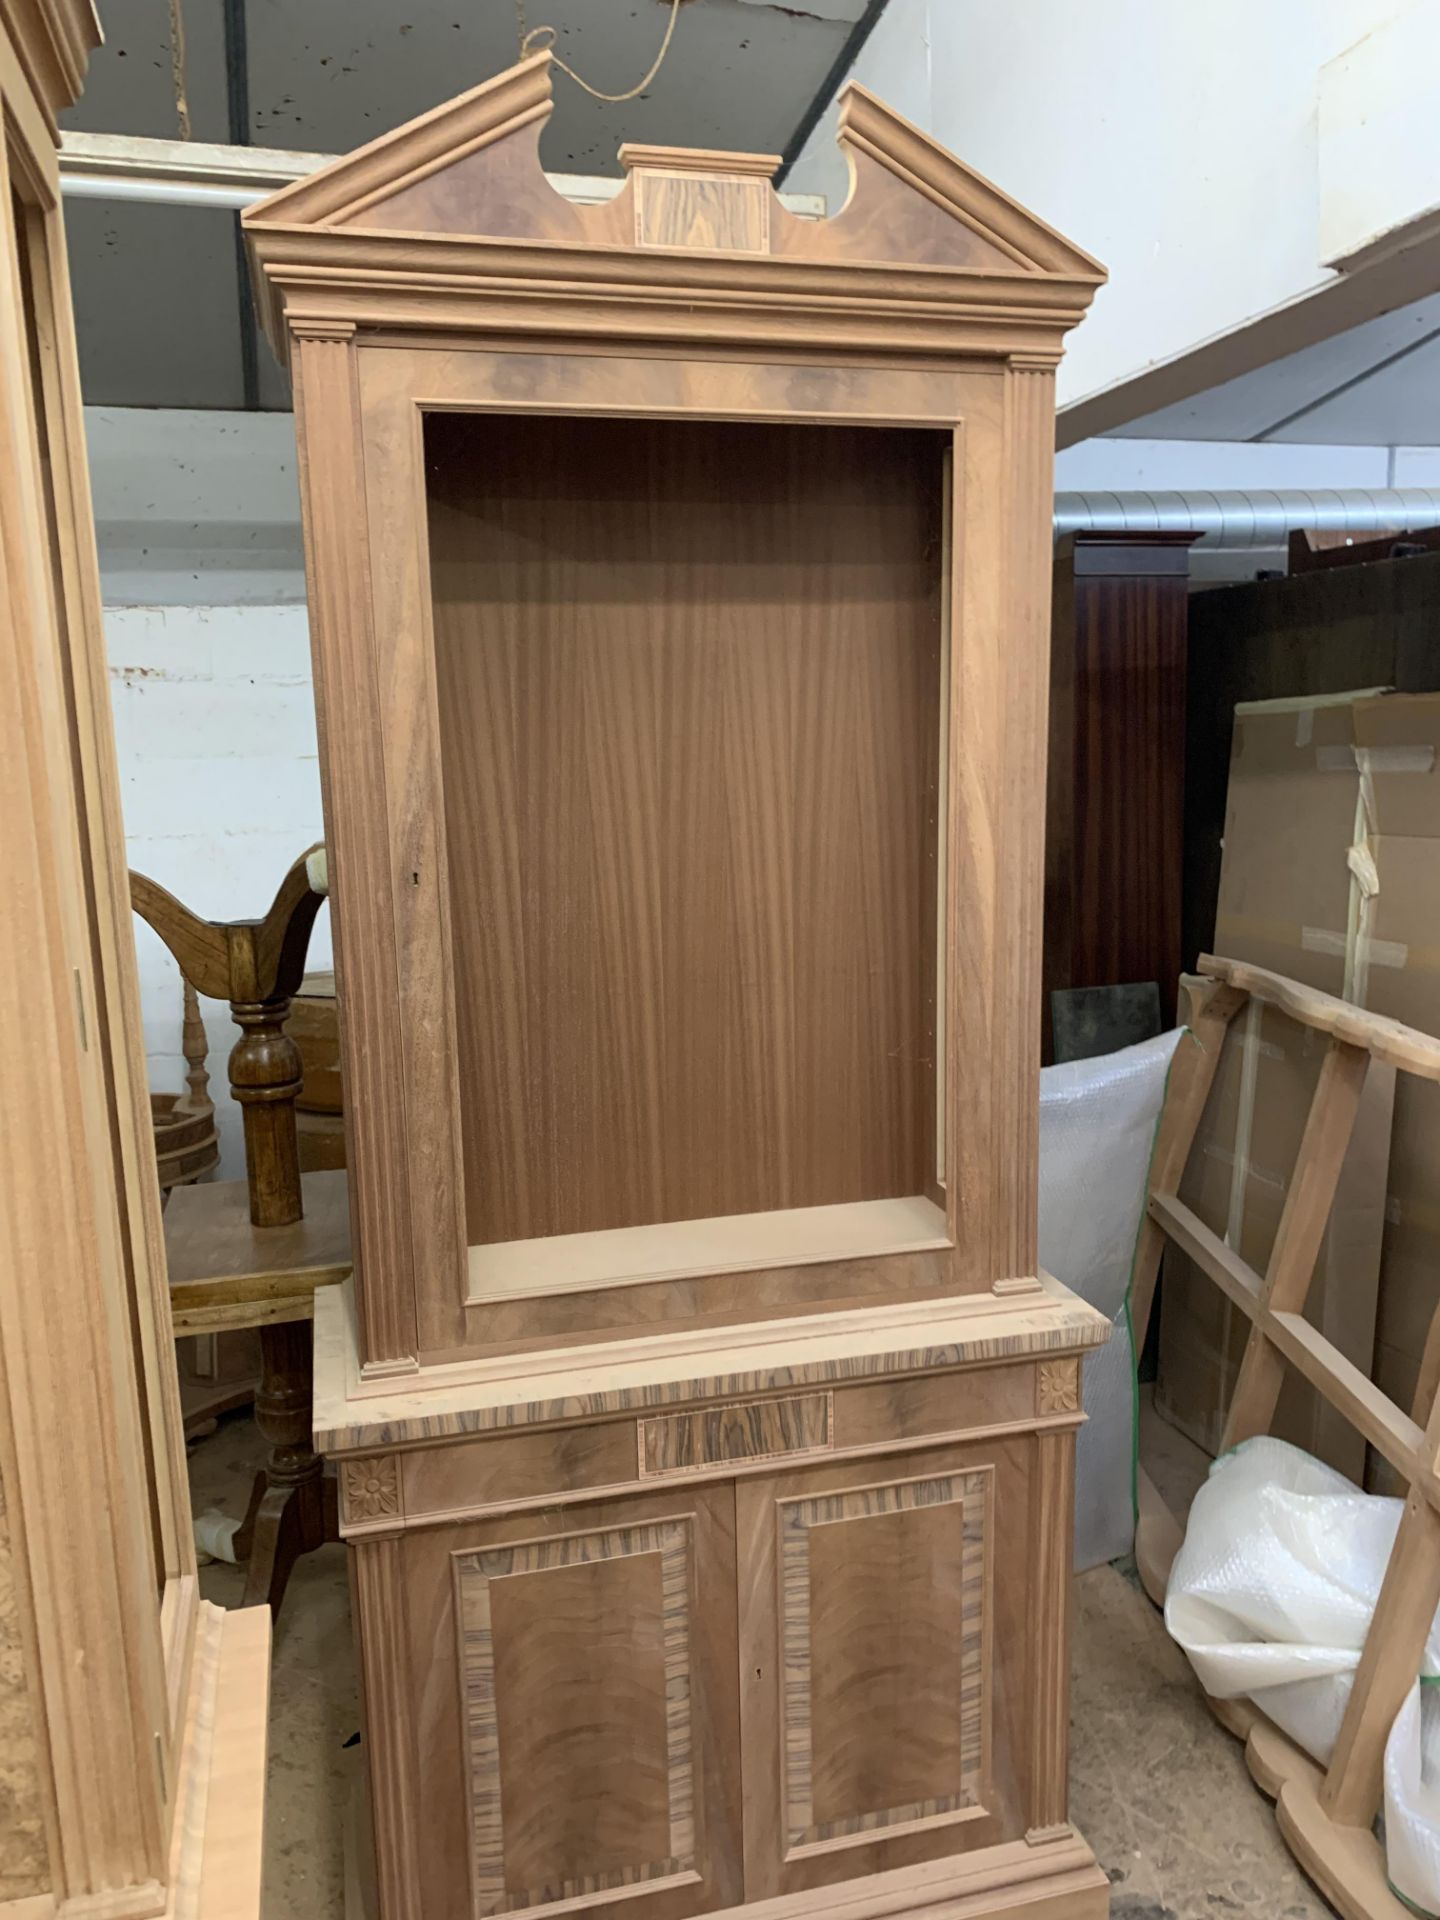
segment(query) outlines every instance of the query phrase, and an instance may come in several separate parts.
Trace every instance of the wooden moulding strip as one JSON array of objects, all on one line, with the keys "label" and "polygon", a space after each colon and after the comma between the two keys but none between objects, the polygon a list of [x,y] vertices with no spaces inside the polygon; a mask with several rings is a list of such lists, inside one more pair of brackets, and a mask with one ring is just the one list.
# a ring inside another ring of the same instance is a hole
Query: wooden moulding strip
[{"label": "wooden moulding strip", "polygon": [[202,1604],[197,1624],[198,1639],[184,1741],[170,1867],[169,1920],[259,1920],[270,1669],[271,1622],[268,1607],[244,1608],[230,1612]]},{"label": "wooden moulding strip", "polygon": [[1109,1911],[1110,1882],[1089,1848],[1068,1824],[1034,1843],[1018,1841],[987,1847],[969,1859],[963,1854],[868,1875],[848,1882],[800,1890],[725,1910],[723,1920],[880,1920],[902,1920],[905,1915],[926,1916],[933,1920],[992,1920],[1013,1908],[1030,1920],[1104,1920]]},{"label": "wooden moulding strip", "polygon": [[257,224],[277,218],[297,222],[350,220],[374,202],[394,194],[467,153],[473,152],[548,114],[551,106],[550,53],[544,49],[399,128],[282,187],[256,208]]},{"label": "wooden moulding strip", "polygon": [[327,1453],[366,1451],[525,1426],[551,1425],[774,1390],[1080,1353],[1104,1342],[1109,1322],[1049,1280],[1036,1291],[923,1300],[881,1310],[865,1309],[606,1343],[599,1368],[594,1350],[574,1347],[516,1354],[434,1368],[405,1381],[365,1379],[360,1373],[352,1282],[316,1294],[314,1423],[317,1443]]},{"label": "wooden moulding strip", "polygon": [[755,176],[769,180],[784,162],[781,155],[718,150],[669,147],[626,142],[619,147],[617,155],[620,163],[627,171],[641,167],[667,172],[692,172]]},{"label": "wooden moulding strip", "polygon": [[796,1208],[474,1245],[468,1247],[469,1305],[482,1305],[501,1298],[538,1297],[609,1286],[755,1269],[764,1269],[950,1247],[944,1212],[924,1195],[844,1204]]},{"label": "wooden moulding strip", "polygon": [[345,273],[361,283],[375,284],[414,274],[447,280],[461,277],[475,285],[541,285],[606,294],[632,290],[700,297],[749,297],[779,305],[811,299],[885,305],[898,312],[915,305],[936,313],[1046,314],[1067,328],[1082,319],[1097,284],[1092,276],[1057,276],[931,264],[672,252],[662,261],[644,249],[597,248],[587,241],[309,226],[259,217],[250,209],[243,224],[261,252],[264,271],[276,283],[293,274]]},{"label": "wooden moulding strip", "polygon": [[1366,1050],[1374,1059],[1421,1078],[1440,1082],[1440,1039],[1259,967],[1203,954],[1198,963],[1199,973],[1238,988],[1264,1004],[1276,1007],[1303,1025],[1346,1044]]}]

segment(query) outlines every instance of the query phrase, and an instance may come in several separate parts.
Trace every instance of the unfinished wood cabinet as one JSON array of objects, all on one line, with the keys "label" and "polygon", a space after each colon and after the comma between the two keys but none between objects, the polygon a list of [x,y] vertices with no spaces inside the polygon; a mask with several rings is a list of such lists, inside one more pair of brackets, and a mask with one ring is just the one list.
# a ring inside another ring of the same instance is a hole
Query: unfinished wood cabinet
[{"label": "unfinished wood cabinet", "polygon": [[1024,1895],[1073,1920],[1104,1912],[1107,1884],[1065,1818],[1066,1598],[1079,1358],[1105,1324],[1037,1274],[1035,1202],[1053,367],[1102,270],[856,85],[840,115],[854,191],[832,220],[799,219],[773,193],[774,157],[626,147],[620,197],[585,209],[559,198],[538,165],[551,65],[544,53],[247,212],[262,317],[295,385],[331,871],[356,1271],[352,1288],[316,1304],[317,1434],[341,1463],[342,1526],[352,1540],[383,1916],[604,1908],[665,1919],[777,1901],[790,1914],[883,1896],[887,1910],[991,1915]]},{"label": "unfinished wood cabinet", "polygon": [[0,1052],[6,1071],[0,1166],[4,1238],[0,1269],[0,1913],[21,1920],[70,1915],[132,1920],[161,1915],[257,1920],[269,1654],[268,1614],[226,1614],[198,1596],[145,1067],[56,156],[56,114],[77,96],[99,29],[92,7],[74,0],[0,0],[0,518],[5,696],[0,705]]}]

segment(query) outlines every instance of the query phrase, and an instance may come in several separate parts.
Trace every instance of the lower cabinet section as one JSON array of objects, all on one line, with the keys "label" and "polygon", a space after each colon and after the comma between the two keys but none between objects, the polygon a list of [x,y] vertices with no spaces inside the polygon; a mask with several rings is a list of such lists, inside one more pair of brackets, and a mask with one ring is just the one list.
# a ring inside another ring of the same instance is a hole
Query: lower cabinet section
[{"label": "lower cabinet section", "polygon": [[[1026,1839],[1038,1808],[1064,1803],[1065,1643],[1071,1432],[1026,1433],[708,1482],[682,1477],[624,1497],[430,1526],[354,1543],[385,1920],[598,1909],[618,1919],[674,1920]],[[1058,1559],[1037,1550],[1053,1530],[1067,1549]]]}]

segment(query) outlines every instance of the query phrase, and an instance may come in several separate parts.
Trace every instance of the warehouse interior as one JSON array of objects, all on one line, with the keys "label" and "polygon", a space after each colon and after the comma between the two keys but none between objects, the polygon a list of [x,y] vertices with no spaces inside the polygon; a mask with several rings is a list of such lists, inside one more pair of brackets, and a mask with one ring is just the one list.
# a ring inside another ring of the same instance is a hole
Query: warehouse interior
[{"label": "warehouse interior", "polygon": [[0,1263],[0,1913],[22,1920],[484,1920],[510,1912],[623,1920],[1166,1920],[1440,1916],[1440,141],[1433,106],[1440,0],[986,7],[967,0],[0,0],[6,274],[0,301],[0,561],[11,647],[0,1049],[8,1260]]}]

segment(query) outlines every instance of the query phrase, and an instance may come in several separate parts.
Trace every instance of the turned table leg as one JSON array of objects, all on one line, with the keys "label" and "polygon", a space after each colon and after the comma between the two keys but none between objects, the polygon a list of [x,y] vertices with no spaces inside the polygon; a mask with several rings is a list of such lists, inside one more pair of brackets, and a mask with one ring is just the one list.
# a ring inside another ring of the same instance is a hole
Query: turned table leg
[{"label": "turned table leg", "polygon": [[242,1111],[252,1224],[258,1227],[284,1226],[298,1221],[304,1214],[294,1104],[303,1086],[303,1066],[297,1045],[284,1028],[291,1004],[291,996],[279,994],[253,1002],[231,1000],[231,1015],[241,1030],[229,1060],[231,1092]]},{"label": "turned table leg", "polygon": [[235,1541],[237,1557],[249,1563],[243,1604],[267,1603],[277,1616],[296,1558],[339,1536],[335,1483],[311,1445],[312,1361],[312,1326],[308,1319],[263,1326],[260,1331],[262,1368],[254,1406],[256,1424],[270,1449],[267,1465],[256,1478],[247,1515]]}]

